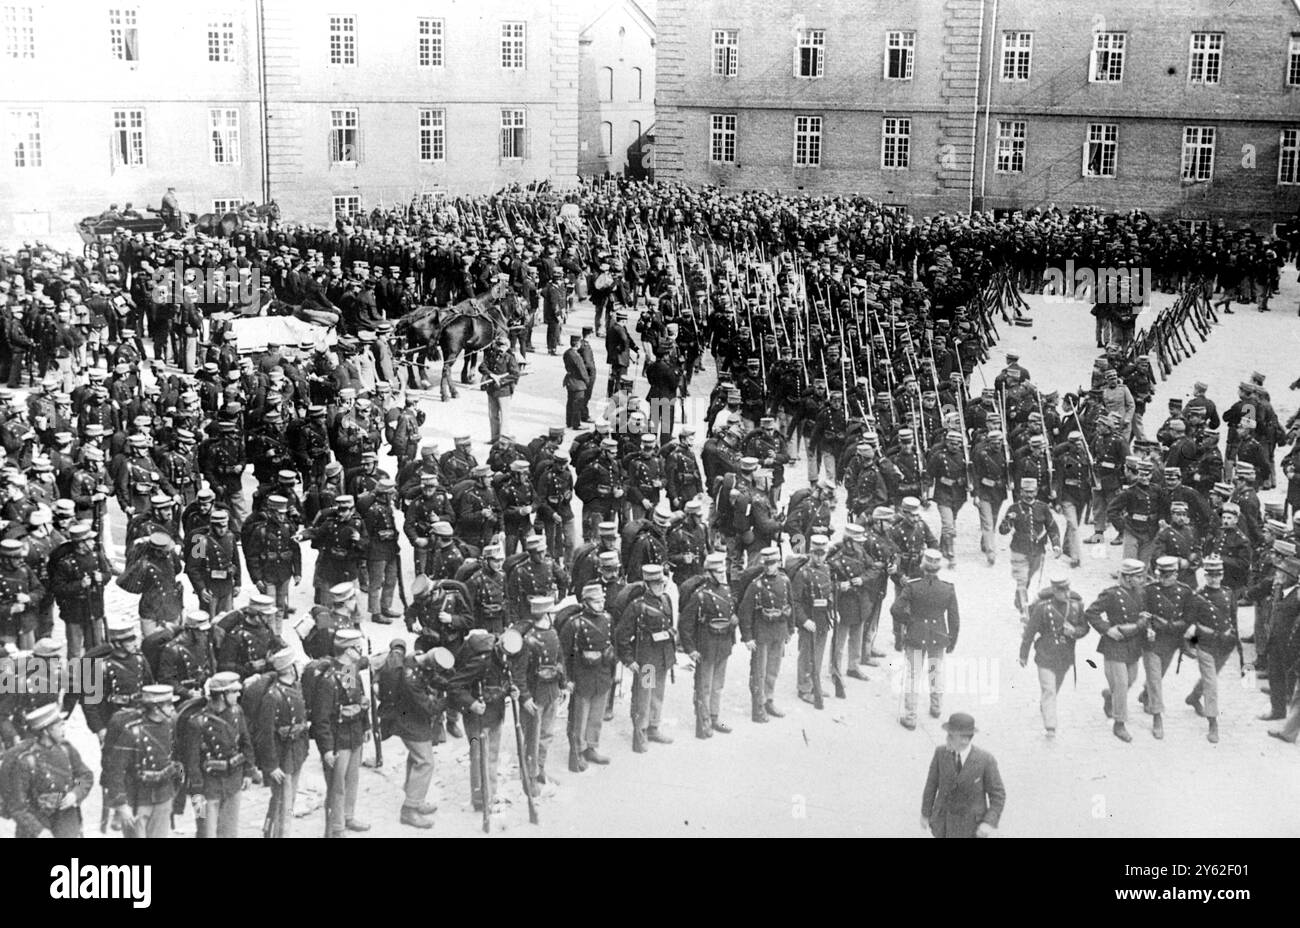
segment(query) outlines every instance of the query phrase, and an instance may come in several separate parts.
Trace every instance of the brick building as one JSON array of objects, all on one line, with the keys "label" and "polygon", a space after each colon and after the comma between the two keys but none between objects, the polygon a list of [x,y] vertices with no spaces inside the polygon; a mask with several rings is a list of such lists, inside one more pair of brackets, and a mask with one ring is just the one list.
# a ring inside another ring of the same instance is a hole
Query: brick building
[{"label": "brick building", "polygon": [[644,8],[633,0],[616,0],[600,5],[579,34],[579,173],[585,176],[622,173],[633,162],[639,162],[643,152],[642,141],[654,121],[655,55],[655,23]]},{"label": "brick building", "polygon": [[419,0],[384,0],[319,9],[291,0],[189,5],[150,0],[46,0],[39,2],[0,2],[0,139],[0,235],[14,238],[66,233],[73,222],[112,203],[158,204],[167,185],[175,186],[183,208],[199,213],[223,209],[235,201],[276,199],[287,219],[324,223],[337,211],[408,202],[413,195],[488,191],[516,181],[546,180],[567,188],[577,179],[577,17],[567,0],[544,0],[524,5],[494,0],[453,0],[430,5]]},{"label": "brick building", "polygon": [[1106,0],[1083,4],[1046,0],[943,0],[903,4],[890,0],[761,3],[754,0],[659,0],[656,166],[660,178],[750,188],[861,193],[926,214],[939,211],[1086,204],[1121,210],[1137,208],[1194,222],[1221,218],[1266,229],[1300,207],[1300,8],[1291,0],[1174,0],[1156,5]]}]

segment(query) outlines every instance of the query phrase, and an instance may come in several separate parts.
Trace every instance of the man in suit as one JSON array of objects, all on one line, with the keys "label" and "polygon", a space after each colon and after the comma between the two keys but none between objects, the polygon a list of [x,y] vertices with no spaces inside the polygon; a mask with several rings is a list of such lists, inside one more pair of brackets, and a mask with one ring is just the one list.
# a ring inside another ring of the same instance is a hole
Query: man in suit
[{"label": "man in suit", "polygon": [[1005,805],[1006,793],[995,758],[987,752],[972,745],[973,736],[977,731],[973,717],[965,713],[953,713],[943,727],[947,734],[946,744],[935,748],[922,798],[921,827],[930,831],[937,838],[991,837],[996,829]]},{"label": "man in suit", "polygon": [[567,394],[566,409],[566,427],[575,430],[580,428],[588,386],[594,372],[589,371],[583,360],[581,351],[582,339],[580,335],[570,335],[570,348],[562,355],[565,370],[564,385]]},{"label": "man in suit", "polygon": [[607,363],[609,367],[607,386],[607,396],[614,396],[621,378],[630,366],[632,353],[640,354],[640,349],[633,341],[626,327],[627,313],[620,309],[615,315],[615,322],[608,329],[606,337]]},{"label": "man in suit", "polygon": [[590,326],[583,326],[579,351],[582,359],[588,373],[587,386],[582,402],[580,414],[580,421],[591,421],[589,405],[594,392],[596,376],[596,365],[591,340],[595,329]]},{"label": "man in suit", "polygon": [[1269,730],[1270,735],[1294,742],[1300,730],[1300,697],[1292,698],[1292,687],[1300,695],[1300,687],[1295,686],[1295,645],[1297,622],[1300,617],[1300,558],[1286,557],[1276,567],[1274,586],[1275,590],[1270,620],[1269,645],[1267,650],[1271,709],[1269,713],[1260,716],[1260,720],[1287,720],[1281,731]]}]

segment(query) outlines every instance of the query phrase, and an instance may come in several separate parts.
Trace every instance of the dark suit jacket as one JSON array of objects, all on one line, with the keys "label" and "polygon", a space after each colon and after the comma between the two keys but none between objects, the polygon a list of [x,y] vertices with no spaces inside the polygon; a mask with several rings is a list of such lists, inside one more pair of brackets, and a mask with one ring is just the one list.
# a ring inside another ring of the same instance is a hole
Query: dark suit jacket
[{"label": "dark suit jacket", "polygon": [[977,826],[983,822],[997,828],[1005,803],[1006,794],[995,759],[991,754],[973,745],[960,773],[956,769],[955,759],[947,744],[937,746],[933,756],[922,799],[922,816],[929,820],[932,832],[936,838],[975,837]]},{"label": "dark suit jacket", "polygon": [[570,348],[564,353],[563,358],[566,374],[563,385],[568,392],[585,392],[593,373],[588,371],[584,363],[579,350],[574,348]]},{"label": "dark suit jacket", "polygon": [[626,368],[630,365],[633,346],[631,336],[623,325],[617,324],[609,326],[606,338],[607,365]]}]

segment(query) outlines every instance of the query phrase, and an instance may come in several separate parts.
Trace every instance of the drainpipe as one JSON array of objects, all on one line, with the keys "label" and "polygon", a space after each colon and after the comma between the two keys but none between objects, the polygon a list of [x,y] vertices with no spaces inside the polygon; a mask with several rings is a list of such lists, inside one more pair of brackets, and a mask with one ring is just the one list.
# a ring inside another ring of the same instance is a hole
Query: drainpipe
[{"label": "drainpipe", "polygon": [[[997,51],[997,23],[999,0],[993,0],[992,15],[989,32],[989,58],[986,79],[984,111],[984,125],[983,142],[981,158],[980,197],[982,206],[986,195],[987,160],[989,147],[991,98],[995,67],[998,58]],[[981,27],[981,50],[983,47],[983,31]]]},{"label": "drainpipe", "polygon": [[264,0],[256,0],[256,47],[257,61],[259,118],[261,127],[260,138],[260,154],[259,161],[261,168],[262,203],[269,203],[272,198],[270,189],[269,166],[269,145],[268,138],[269,120],[267,95]]}]

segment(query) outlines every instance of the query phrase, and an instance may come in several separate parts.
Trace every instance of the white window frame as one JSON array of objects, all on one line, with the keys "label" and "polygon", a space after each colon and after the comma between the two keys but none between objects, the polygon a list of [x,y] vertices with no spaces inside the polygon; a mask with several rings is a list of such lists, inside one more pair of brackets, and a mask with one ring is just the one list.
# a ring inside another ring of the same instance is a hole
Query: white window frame
[{"label": "white window frame", "polygon": [[[1118,153],[1118,123],[1088,123],[1082,155],[1082,177],[1114,179],[1117,175]],[[1090,172],[1091,156],[1094,145],[1100,146],[1098,163],[1099,169],[1096,173]],[[1106,152],[1110,152],[1109,165],[1110,170],[1106,172],[1107,162]]]},{"label": "white window frame", "polygon": [[884,117],[882,121],[881,142],[881,169],[886,170],[906,170],[910,168],[910,139],[911,117]]},{"label": "white window frame", "polygon": [[1002,50],[1000,76],[1001,82],[1024,82],[1030,79],[1032,68],[1032,51],[1033,33],[1028,31],[1003,31],[1002,36]]},{"label": "white window frame", "polygon": [[1094,41],[1090,57],[1088,78],[1090,83],[1121,83],[1123,78],[1124,61],[1127,48],[1127,33],[1098,31],[1093,33]]},{"label": "white window frame", "polygon": [[31,60],[36,58],[36,35],[35,8],[30,5],[6,4],[1,11],[0,27],[3,31],[3,59],[14,61]]},{"label": "white window frame", "polygon": [[113,110],[113,122],[112,149],[115,167],[142,168],[147,167],[147,124],[144,110],[140,108]]},{"label": "white window frame", "polygon": [[217,198],[212,201],[212,213],[220,218],[229,212],[239,212],[244,202],[243,197],[229,197],[225,198]]},{"label": "white window frame", "polygon": [[710,118],[709,158],[711,164],[735,164],[736,156],[737,116],[733,113],[711,113]]},{"label": "white window frame", "polygon": [[[793,74],[796,79],[818,79],[824,77],[826,52],[825,45],[826,29],[798,29],[794,51]],[[809,74],[803,74],[803,54],[805,50],[809,50]]]},{"label": "white window frame", "polygon": [[498,150],[501,161],[520,161],[528,158],[528,143],[527,110],[523,107],[502,107]]},{"label": "white window frame", "polygon": [[643,100],[643,69],[634,65],[631,69],[631,76],[633,84],[633,92],[629,99],[630,101],[639,102]]},{"label": "white window frame", "polygon": [[440,163],[446,161],[446,112],[444,108],[432,107],[421,107],[417,117],[418,132],[418,158],[421,163]]},{"label": "white window frame", "polygon": [[713,64],[712,71],[713,75],[728,78],[736,77],[738,73],[738,47],[739,31],[734,29],[714,29],[712,33]]},{"label": "white window frame", "polygon": [[997,141],[995,167],[995,174],[1024,174],[1027,138],[1027,120],[999,119],[997,123]]},{"label": "white window frame", "polygon": [[[331,165],[355,165],[361,162],[361,131],[359,123],[359,110],[355,108],[331,108],[330,113],[329,153]],[[349,153],[349,132],[351,139],[351,150]]]},{"label": "white window frame", "polygon": [[355,67],[357,63],[357,30],[356,16],[349,14],[330,14],[328,18],[328,62],[331,67]]},{"label": "white window frame", "polygon": [[[824,121],[822,115],[795,115],[794,129],[793,166],[799,168],[815,168],[820,167],[821,162]],[[801,145],[803,150],[801,157]]]},{"label": "white window frame", "polygon": [[235,23],[233,19],[209,20],[207,27],[207,59],[209,63],[233,63],[235,59]]},{"label": "white window frame", "polygon": [[1278,184],[1284,186],[1300,185],[1300,128],[1294,127],[1280,129],[1279,142]]},{"label": "white window frame", "polygon": [[1208,234],[1210,224],[1208,219],[1177,219],[1179,225],[1193,236],[1204,236]]},{"label": "white window frame", "polygon": [[603,121],[600,123],[599,138],[599,155],[603,158],[612,158],[614,145],[613,124],[611,121]]},{"label": "white window frame", "polygon": [[1224,38],[1224,32],[1193,32],[1189,44],[1188,83],[1209,86],[1218,85],[1222,77]]},{"label": "white window frame", "polygon": [[1286,86],[1291,87],[1300,87],[1300,35],[1291,35],[1289,38]]},{"label": "white window frame", "polygon": [[[895,30],[886,33],[886,47],[883,76],[884,80],[907,81],[913,79],[916,47],[916,35],[915,31]],[[900,64],[899,73],[893,74],[895,61]]]},{"label": "white window frame", "polygon": [[359,193],[332,195],[332,215],[334,222],[340,218],[340,205],[342,205],[342,212],[346,214],[346,218],[350,220],[362,212],[361,198]]},{"label": "white window frame", "polygon": [[43,167],[43,148],[41,130],[42,111],[38,109],[18,109],[7,112],[6,129],[6,146],[8,151],[7,166],[20,171],[34,170]]},{"label": "white window frame", "polygon": [[1210,182],[1213,178],[1214,158],[1217,133],[1214,126],[1185,126],[1183,132],[1181,167],[1181,178],[1184,183],[1199,183]]},{"label": "white window frame", "polygon": [[526,21],[506,21],[501,23],[500,31],[501,65],[502,70],[525,70],[527,58],[526,49]]},{"label": "white window frame", "polygon": [[598,71],[598,84],[597,88],[598,102],[612,102],[614,98],[614,69],[609,66],[603,66]]},{"label": "white window frame", "polygon": [[445,63],[445,22],[442,18],[432,17],[417,17],[417,66],[421,68],[443,68]]},{"label": "white window frame", "polygon": [[237,165],[241,163],[240,138],[240,112],[238,108],[218,107],[209,109],[209,144],[211,163],[215,165]]},{"label": "white window frame", "polygon": [[110,53],[112,58],[131,63],[138,63],[140,59],[139,20],[137,8],[132,7],[116,7],[108,9],[110,40]]}]

